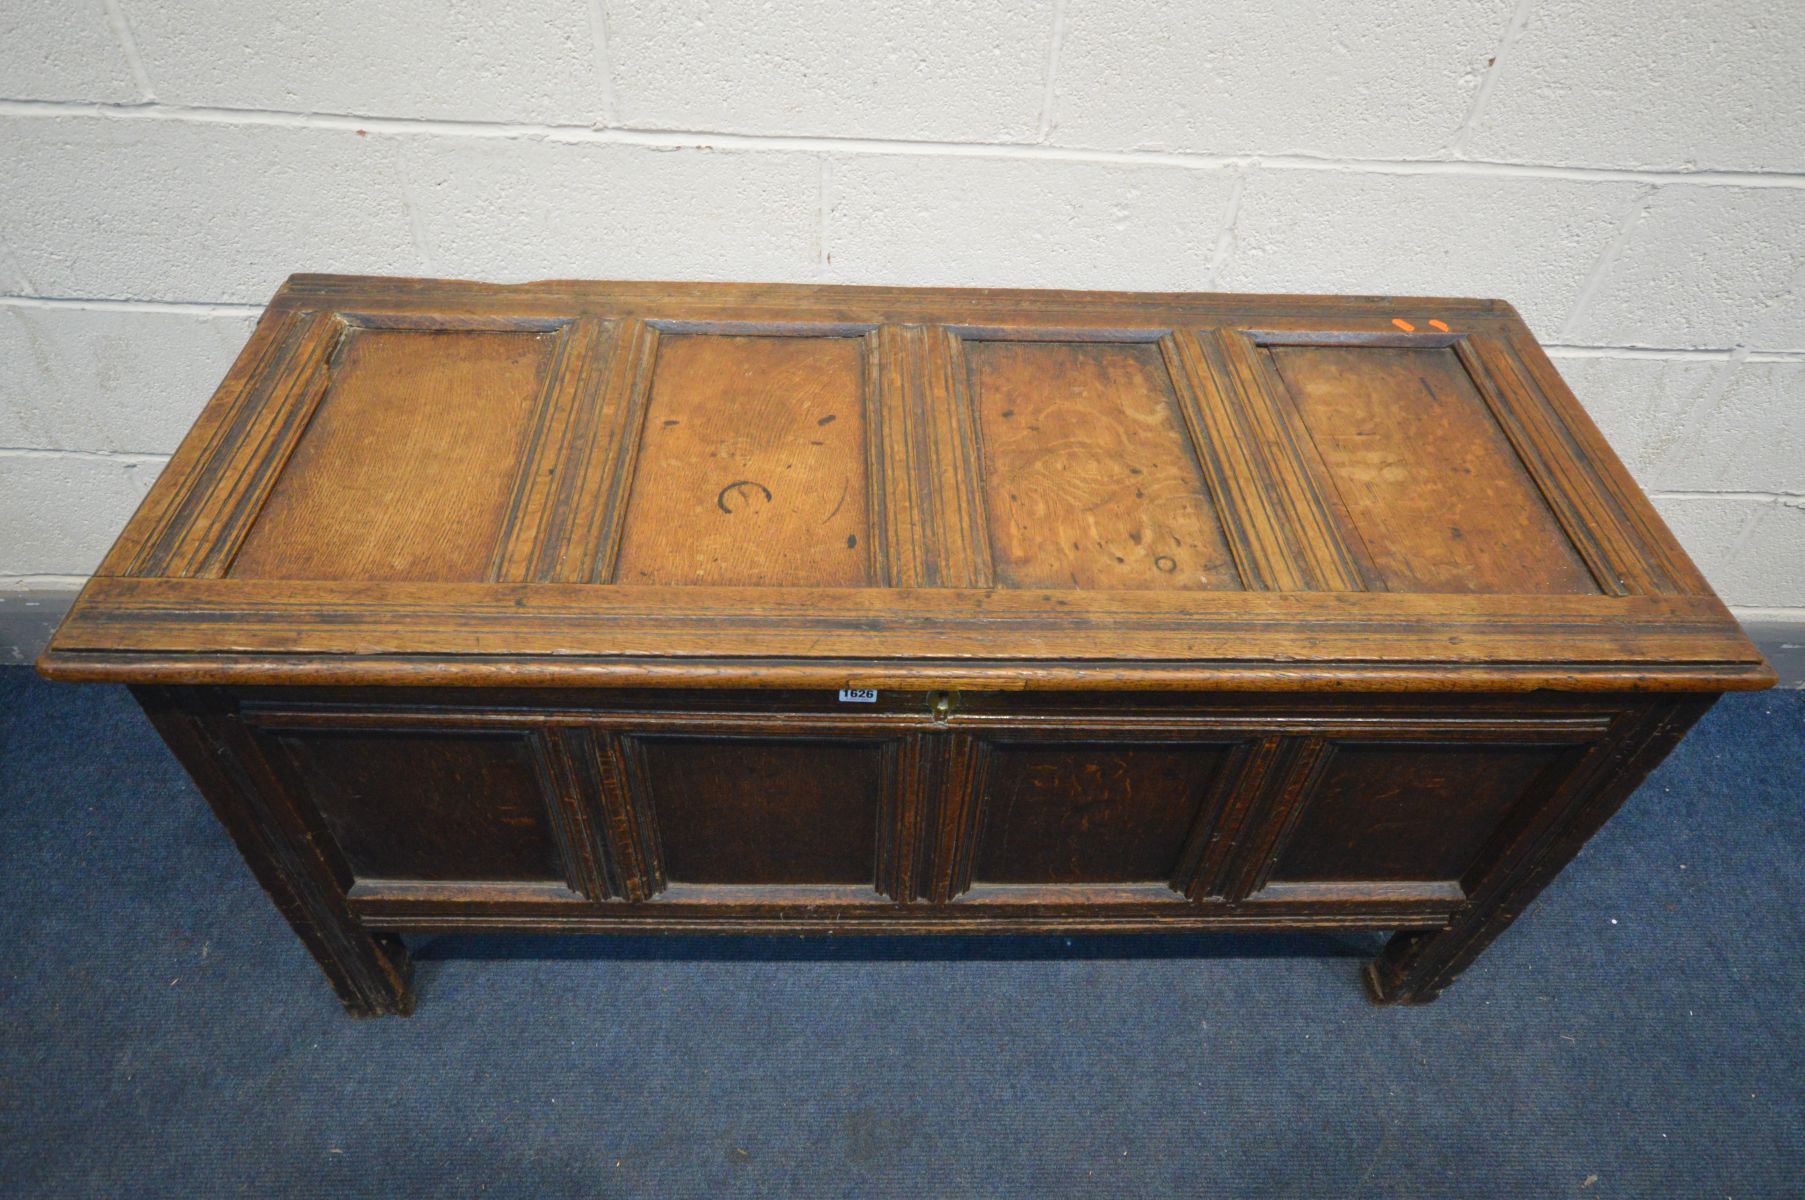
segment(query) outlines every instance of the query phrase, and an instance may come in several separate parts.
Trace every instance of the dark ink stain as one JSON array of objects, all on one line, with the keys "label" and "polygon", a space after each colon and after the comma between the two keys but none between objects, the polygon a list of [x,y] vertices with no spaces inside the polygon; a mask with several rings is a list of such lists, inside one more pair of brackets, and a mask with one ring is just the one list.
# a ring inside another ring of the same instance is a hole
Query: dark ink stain
[{"label": "dark ink stain", "polygon": [[1142,534],[1137,529],[1129,533],[1129,539],[1133,544],[1138,545],[1142,543]]},{"label": "dark ink stain", "polygon": [[1156,556],[1155,563],[1156,568],[1163,573],[1171,573],[1177,570],[1177,563],[1172,557],[1164,555]]},{"label": "dark ink stain", "polygon": [[834,422],[837,418],[835,414],[828,414],[817,421],[818,426],[824,427]]},{"label": "dark ink stain", "polygon": [[843,478],[842,490],[833,508],[822,521],[823,525],[827,524],[841,510],[849,490],[849,480]]},{"label": "dark ink stain", "polygon": [[846,544],[849,549],[856,548],[857,544],[857,537],[855,533],[847,536]]},{"label": "dark ink stain", "polygon": [[1002,419],[1011,419],[1014,414],[1013,409],[1004,409],[1000,415]]},{"label": "dark ink stain", "polygon": [[[722,512],[731,514],[749,506],[755,493],[762,493],[765,502],[770,502],[774,498],[770,489],[755,481],[747,480],[738,480],[729,484],[720,491],[717,497],[717,505]],[[738,497],[738,506],[729,506],[729,496]]]},{"label": "dark ink stain", "polygon": [[667,419],[662,422],[664,428],[669,428],[677,426],[681,423],[679,419]]},{"label": "dark ink stain", "polygon": [[1131,466],[1127,469],[1131,475],[1139,475],[1143,474],[1143,471],[1137,467]]},{"label": "dark ink stain", "polygon": [[826,444],[820,440],[811,440],[810,444],[814,446],[823,446]]}]

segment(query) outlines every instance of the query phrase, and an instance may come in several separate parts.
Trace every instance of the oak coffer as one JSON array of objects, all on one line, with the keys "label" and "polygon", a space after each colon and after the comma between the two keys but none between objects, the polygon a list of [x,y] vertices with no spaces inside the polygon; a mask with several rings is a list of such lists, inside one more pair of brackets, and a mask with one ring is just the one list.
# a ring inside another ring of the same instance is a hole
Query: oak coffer
[{"label": "oak coffer", "polygon": [[561,282],[518,286],[317,276],[291,278],[39,662],[51,679],[127,682],[353,1013],[406,1013],[413,1002],[401,933],[453,929],[626,932],[1068,932],[1275,928],[1397,930],[1366,976],[1379,1000],[1426,1001],[1445,987],[1577,851],[1721,691],[1766,687],[1774,676],[1647,503],[1510,306],[1494,301]]}]

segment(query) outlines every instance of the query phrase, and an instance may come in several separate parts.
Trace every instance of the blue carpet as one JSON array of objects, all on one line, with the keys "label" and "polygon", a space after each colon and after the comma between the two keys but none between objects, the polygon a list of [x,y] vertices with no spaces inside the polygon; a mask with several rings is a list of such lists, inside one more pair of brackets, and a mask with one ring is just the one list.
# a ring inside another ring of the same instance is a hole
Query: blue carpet
[{"label": "blue carpet", "polygon": [[1381,1010],[1363,1000],[1356,975],[1370,938],[560,941],[452,936],[416,941],[421,1007],[411,1020],[350,1021],[124,691],[47,685],[21,669],[0,669],[0,951],[0,1192],[7,1196],[259,1195],[394,1196],[1801,1196],[1805,1185],[1805,693],[1770,693],[1724,700],[1524,919],[1438,1003]]}]

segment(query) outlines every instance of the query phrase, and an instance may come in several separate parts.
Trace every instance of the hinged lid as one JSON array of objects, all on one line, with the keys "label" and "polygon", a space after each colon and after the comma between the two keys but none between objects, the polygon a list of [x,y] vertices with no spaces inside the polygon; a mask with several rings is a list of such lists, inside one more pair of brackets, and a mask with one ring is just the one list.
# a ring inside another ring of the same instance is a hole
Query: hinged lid
[{"label": "hinged lid", "polygon": [[1773,676],[1609,450],[1512,309],[1492,301],[561,282],[514,286],[298,275],[279,292],[242,355],[60,629],[40,667],[53,678],[248,683],[1327,689],[1725,688],[1765,686]]}]

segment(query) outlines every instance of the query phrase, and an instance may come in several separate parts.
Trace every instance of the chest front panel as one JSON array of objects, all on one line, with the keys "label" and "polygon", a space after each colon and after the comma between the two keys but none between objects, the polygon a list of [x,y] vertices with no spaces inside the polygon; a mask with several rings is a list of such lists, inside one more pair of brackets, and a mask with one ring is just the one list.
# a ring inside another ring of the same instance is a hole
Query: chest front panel
[{"label": "chest front panel", "polygon": [[357,908],[376,921],[615,917],[659,923],[707,914],[780,922],[807,913],[856,922],[902,920],[928,906],[948,921],[1045,920],[1081,909],[1101,925],[1276,914],[1310,920],[1436,923],[1465,902],[1475,881],[1579,792],[1647,705],[1629,698],[1433,701],[1375,696],[1255,703],[1234,697],[1149,696],[1134,704],[1100,705],[1095,697],[884,694],[881,709],[859,714],[818,693],[551,694],[436,695],[277,689],[237,694],[228,703],[246,771],[282,790],[332,849]]}]

